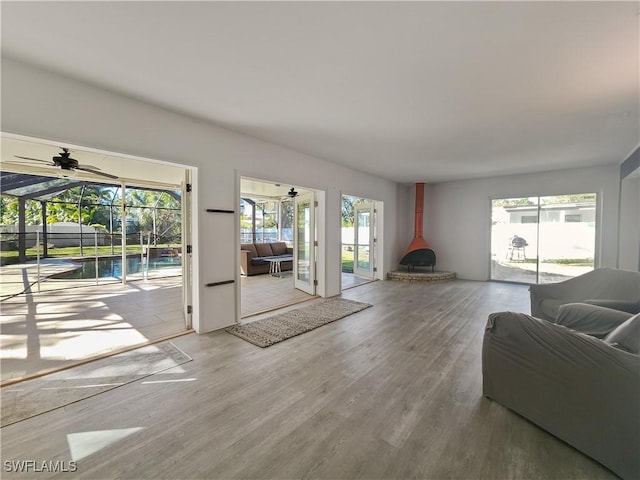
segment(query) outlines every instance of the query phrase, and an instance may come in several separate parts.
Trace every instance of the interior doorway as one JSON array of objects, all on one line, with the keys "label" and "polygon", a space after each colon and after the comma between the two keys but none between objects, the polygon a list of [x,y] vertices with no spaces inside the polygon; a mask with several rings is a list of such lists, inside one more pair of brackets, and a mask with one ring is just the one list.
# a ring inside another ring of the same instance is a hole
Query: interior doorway
[{"label": "interior doorway", "polygon": [[306,301],[315,297],[317,292],[316,251],[317,235],[316,214],[316,192],[309,188],[245,177],[240,177],[240,274],[240,318],[247,318],[279,308]]},{"label": "interior doorway", "polygon": [[[186,194],[190,170],[185,166],[76,146],[2,133],[2,207],[15,202],[20,221],[3,220],[2,271],[2,383],[44,374],[98,357],[137,347],[187,332],[191,324],[189,308],[193,303],[190,279],[192,268],[185,244],[191,236],[191,215],[190,196]],[[15,251],[8,239],[15,239]],[[79,200],[68,200],[77,193]]]},{"label": "interior doorway", "polygon": [[381,209],[380,203],[373,200],[349,195],[342,195],[341,266],[341,284],[343,290],[375,280],[378,276],[377,262],[380,251],[378,247],[379,242],[378,233],[382,231],[379,227],[380,218],[378,214]]}]

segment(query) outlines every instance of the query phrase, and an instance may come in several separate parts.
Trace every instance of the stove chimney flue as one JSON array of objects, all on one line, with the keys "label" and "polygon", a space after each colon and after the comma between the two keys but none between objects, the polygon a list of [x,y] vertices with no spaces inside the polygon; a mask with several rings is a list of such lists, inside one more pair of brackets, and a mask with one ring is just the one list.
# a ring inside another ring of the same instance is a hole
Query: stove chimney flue
[{"label": "stove chimney flue", "polygon": [[423,232],[423,217],[424,195],[424,183],[416,183],[415,202],[414,233],[414,237],[410,244],[406,250],[405,255],[413,251],[421,249],[429,249],[430,247],[424,239]]}]

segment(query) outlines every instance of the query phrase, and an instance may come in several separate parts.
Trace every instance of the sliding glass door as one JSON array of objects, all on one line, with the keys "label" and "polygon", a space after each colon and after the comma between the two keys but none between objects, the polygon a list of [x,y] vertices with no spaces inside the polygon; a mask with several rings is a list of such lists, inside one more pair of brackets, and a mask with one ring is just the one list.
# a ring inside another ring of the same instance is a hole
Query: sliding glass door
[{"label": "sliding glass door", "polygon": [[589,194],[540,197],[539,252],[539,278],[538,283],[546,283],[559,281],[580,275],[594,269],[596,226],[596,194]]},{"label": "sliding glass door", "polygon": [[491,257],[491,279],[530,283],[537,283],[537,262],[538,214],[539,206],[538,197],[524,197],[520,198],[492,199]]},{"label": "sliding glass door", "polygon": [[546,196],[492,199],[491,254],[491,279],[498,280],[531,283],[545,283],[561,281],[594,269],[596,225],[596,193],[591,193],[570,195]]}]

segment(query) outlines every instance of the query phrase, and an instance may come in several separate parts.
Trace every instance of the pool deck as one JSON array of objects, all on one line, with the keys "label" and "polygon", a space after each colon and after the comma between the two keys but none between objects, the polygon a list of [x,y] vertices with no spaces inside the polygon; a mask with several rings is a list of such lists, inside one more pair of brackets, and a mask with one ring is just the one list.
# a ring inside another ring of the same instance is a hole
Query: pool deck
[{"label": "pool deck", "polygon": [[40,271],[38,276],[38,267],[36,261],[26,262],[28,263],[6,265],[0,267],[0,297],[8,297],[29,291],[31,287],[37,283],[39,279],[42,280],[52,276],[75,270],[81,267],[80,263],[67,259],[48,258],[40,261]]},{"label": "pool deck", "polygon": [[[122,283],[120,278],[110,277],[102,277],[98,279],[65,279],[51,278],[61,274],[73,271],[82,267],[82,262],[91,261],[88,257],[78,259],[70,258],[49,258],[40,260],[40,270],[39,275],[36,261],[19,264],[7,265],[0,267],[0,300],[24,293],[31,293],[64,289],[82,286],[93,286],[118,283]],[[161,268],[161,273],[157,270],[147,272],[147,279],[182,275],[181,266]],[[127,280],[140,280],[144,278],[142,273],[131,273],[127,275]]]}]

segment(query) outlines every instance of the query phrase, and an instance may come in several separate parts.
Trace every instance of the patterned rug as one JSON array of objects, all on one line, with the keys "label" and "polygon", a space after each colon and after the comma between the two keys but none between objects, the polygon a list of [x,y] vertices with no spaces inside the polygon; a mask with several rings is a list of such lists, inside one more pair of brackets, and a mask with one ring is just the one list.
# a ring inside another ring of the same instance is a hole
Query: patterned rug
[{"label": "patterned rug", "polygon": [[159,343],[161,344],[150,345],[91,362],[37,378],[7,386],[2,388],[1,427],[6,426],[104,392],[193,360],[171,342]]},{"label": "patterned rug", "polygon": [[372,306],[371,304],[359,302],[338,297],[334,297],[320,301],[309,306],[289,311],[260,320],[227,328],[226,331],[253,344],[264,348],[335,321]]}]

